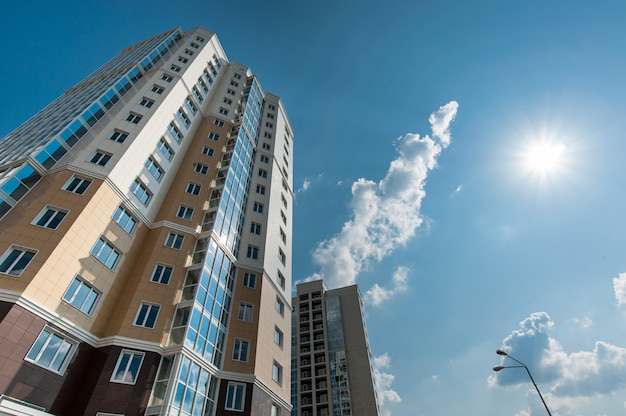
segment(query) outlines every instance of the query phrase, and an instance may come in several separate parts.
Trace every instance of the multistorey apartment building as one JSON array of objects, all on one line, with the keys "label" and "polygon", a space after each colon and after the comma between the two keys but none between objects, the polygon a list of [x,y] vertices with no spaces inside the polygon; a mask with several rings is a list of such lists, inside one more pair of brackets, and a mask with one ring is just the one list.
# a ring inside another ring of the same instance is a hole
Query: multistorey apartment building
[{"label": "multistorey apartment building", "polygon": [[331,290],[327,289],[322,279],[297,285],[296,295],[293,299],[294,311],[292,318],[292,355],[291,368],[293,416],[379,416],[379,411],[373,374],[368,337],[362,312],[362,305],[360,293],[356,285]]},{"label": "multistorey apartment building", "polygon": [[293,131],[280,98],[264,91],[248,67],[229,62],[215,34],[201,27],[185,32],[177,28],[128,47],[0,141],[0,414],[39,415],[285,415],[290,413],[290,350],[291,300]]}]

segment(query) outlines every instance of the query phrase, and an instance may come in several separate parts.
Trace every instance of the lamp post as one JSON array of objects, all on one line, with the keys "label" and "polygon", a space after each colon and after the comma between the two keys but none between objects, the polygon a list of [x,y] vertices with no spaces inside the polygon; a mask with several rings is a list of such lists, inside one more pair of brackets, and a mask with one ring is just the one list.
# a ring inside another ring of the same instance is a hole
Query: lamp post
[{"label": "lamp post", "polygon": [[540,398],[548,414],[548,415],[552,416],[550,411],[538,387],[529,370],[527,366],[523,363],[511,356],[503,350],[498,349],[496,352],[498,355],[505,356],[511,359],[519,364],[514,366],[497,366],[493,367],[494,371],[498,372],[506,368],[524,368],[526,371]]}]

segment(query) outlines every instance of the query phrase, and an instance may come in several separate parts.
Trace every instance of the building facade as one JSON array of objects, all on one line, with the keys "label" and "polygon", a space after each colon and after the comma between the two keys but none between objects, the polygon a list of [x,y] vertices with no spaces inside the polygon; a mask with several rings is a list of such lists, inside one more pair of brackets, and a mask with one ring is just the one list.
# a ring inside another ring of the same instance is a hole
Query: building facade
[{"label": "building facade", "polygon": [[177,28],[130,46],[5,137],[0,144],[0,414],[109,415],[287,415],[290,411],[290,343],[283,340],[291,325],[291,277],[293,132],[280,97],[264,92],[249,67],[228,60],[215,34],[201,27],[185,32]]},{"label": "building facade", "polygon": [[371,363],[372,359],[362,312],[362,305],[360,293],[356,285],[331,290],[327,290],[322,279],[297,285],[296,297],[292,301],[295,309],[292,318],[292,360],[291,364],[293,416],[379,416],[374,378]]}]

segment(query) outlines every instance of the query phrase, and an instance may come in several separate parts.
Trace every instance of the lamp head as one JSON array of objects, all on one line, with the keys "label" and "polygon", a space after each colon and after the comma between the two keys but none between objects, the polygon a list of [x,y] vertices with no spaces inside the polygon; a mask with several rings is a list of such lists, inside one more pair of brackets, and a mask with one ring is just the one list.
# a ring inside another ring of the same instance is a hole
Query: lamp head
[{"label": "lamp head", "polygon": [[493,371],[498,372],[502,370],[502,369],[506,367],[502,366],[494,366],[493,369]]},{"label": "lamp head", "polygon": [[504,351],[499,349],[495,351],[497,352],[496,353],[499,355],[505,356],[509,355]]}]

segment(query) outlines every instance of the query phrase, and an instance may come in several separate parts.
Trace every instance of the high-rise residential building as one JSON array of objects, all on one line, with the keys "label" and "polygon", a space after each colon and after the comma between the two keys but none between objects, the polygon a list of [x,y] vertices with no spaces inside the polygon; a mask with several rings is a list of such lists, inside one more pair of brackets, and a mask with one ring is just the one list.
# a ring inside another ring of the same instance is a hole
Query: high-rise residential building
[{"label": "high-rise residential building", "polygon": [[245,65],[229,62],[215,34],[201,27],[185,32],[176,28],[126,48],[0,141],[0,414],[39,415],[286,415],[290,413],[290,349],[291,301],[293,132],[280,97],[263,91],[257,77]]},{"label": "high-rise residential building", "polygon": [[291,367],[293,416],[378,416],[379,414],[369,342],[362,311],[362,303],[360,293],[356,285],[331,290],[327,289],[322,279],[297,285],[296,295],[292,300],[294,311],[292,318],[292,356]]}]

